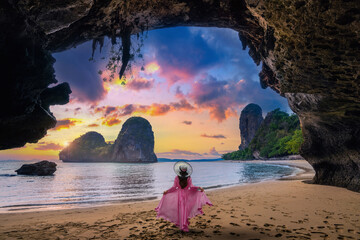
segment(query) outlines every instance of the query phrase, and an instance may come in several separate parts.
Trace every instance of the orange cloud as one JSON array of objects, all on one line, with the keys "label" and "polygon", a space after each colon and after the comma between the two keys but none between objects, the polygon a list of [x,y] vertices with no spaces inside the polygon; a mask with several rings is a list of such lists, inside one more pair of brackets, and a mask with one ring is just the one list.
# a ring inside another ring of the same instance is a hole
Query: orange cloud
[{"label": "orange cloud", "polygon": [[58,131],[62,129],[68,129],[73,126],[74,126],[78,123],[80,123],[83,121],[79,119],[74,119],[69,118],[65,119],[57,120],[56,126],[52,129],[50,130],[56,130]]},{"label": "orange cloud", "polygon": [[121,120],[120,120],[115,117],[111,117],[109,118],[105,118],[102,122],[103,125],[110,126],[116,125],[121,123]]},{"label": "orange cloud", "polygon": [[[150,105],[146,105],[128,104],[121,106],[106,106],[98,107],[94,109],[94,113],[99,113],[103,114],[102,119],[104,119],[104,122],[108,122],[112,119],[118,118],[130,115],[134,113],[142,113],[147,114],[153,116],[159,116],[164,115],[170,112],[177,111],[189,111],[195,109],[191,104],[184,99],[183,99],[178,102],[173,102],[166,104],[154,103]],[[115,120],[110,121],[114,122]]]},{"label": "orange cloud", "polygon": [[49,143],[42,142],[38,143],[38,146],[33,149],[40,150],[62,150],[63,148],[63,146],[55,143]]},{"label": "orange cloud", "polygon": [[94,124],[89,124],[88,127],[98,127],[99,125],[100,124],[92,123]]}]

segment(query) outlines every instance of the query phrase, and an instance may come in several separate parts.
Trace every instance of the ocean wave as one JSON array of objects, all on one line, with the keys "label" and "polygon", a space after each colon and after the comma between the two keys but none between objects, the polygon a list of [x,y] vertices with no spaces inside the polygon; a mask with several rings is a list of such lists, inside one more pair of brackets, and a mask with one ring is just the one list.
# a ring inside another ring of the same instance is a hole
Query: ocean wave
[{"label": "ocean wave", "polygon": [[0,177],[12,177],[17,176],[17,174],[0,174]]}]

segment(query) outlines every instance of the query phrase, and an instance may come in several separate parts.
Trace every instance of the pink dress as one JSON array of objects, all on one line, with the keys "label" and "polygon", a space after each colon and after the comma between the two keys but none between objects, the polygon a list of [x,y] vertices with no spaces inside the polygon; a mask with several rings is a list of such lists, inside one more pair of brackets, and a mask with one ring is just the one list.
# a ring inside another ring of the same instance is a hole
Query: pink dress
[{"label": "pink dress", "polygon": [[176,176],[174,181],[174,185],[169,189],[167,194],[164,194],[158,205],[155,209],[157,213],[157,218],[161,218],[160,217],[173,223],[183,231],[188,231],[189,220],[188,219],[197,216],[195,215],[203,214],[202,206],[206,204],[212,207],[212,204],[204,192],[198,191],[199,187],[193,186],[192,182],[191,177],[188,177],[187,182],[187,186],[183,189],[181,189],[178,176]]}]

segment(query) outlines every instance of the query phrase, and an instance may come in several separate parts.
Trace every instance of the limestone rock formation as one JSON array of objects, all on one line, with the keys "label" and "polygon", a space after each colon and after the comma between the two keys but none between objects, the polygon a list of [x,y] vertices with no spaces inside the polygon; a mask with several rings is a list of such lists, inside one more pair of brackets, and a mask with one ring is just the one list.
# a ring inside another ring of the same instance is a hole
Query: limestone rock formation
[{"label": "limestone rock formation", "polygon": [[67,147],[60,152],[59,155],[60,160],[67,162],[139,162],[146,163],[157,162],[157,158],[154,152],[154,135],[150,123],[145,119],[141,117],[131,117],[124,123],[120,132],[114,144],[107,144],[103,136],[95,131],[89,132],[76,139]]},{"label": "limestone rock formation", "polygon": [[152,0],[133,0],[125,1],[111,0],[101,1],[85,0],[63,1],[19,0],[19,1],[0,1],[0,43],[2,66],[2,85],[0,89],[0,149],[4,149],[22,146],[27,142],[35,142],[46,134],[47,129],[55,126],[56,120],[41,104],[41,93],[51,84],[55,82],[52,53],[65,50],[86,41],[108,36],[114,39],[118,37],[129,39],[129,34],[136,34],[147,30],[175,26],[209,26],[230,28],[238,32],[244,48],[249,47],[249,54],[257,65],[262,62],[262,70],[260,74],[260,83],[263,88],[270,87],[288,99],[291,108],[300,118],[305,140],[300,153],[314,166],[316,172],[315,183],[334,185],[360,191],[360,98],[359,67],[360,11],[358,1],[326,0],[319,1],[313,0],[236,0],[214,1]]},{"label": "limestone rock formation", "polygon": [[20,175],[31,175],[42,176],[53,175],[53,174],[56,170],[57,163],[46,161],[42,161],[32,164],[24,164],[18,169],[15,172]]},{"label": "limestone rock formation", "polygon": [[258,105],[253,103],[249,103],[241,112],[239,123],[241,142],[240,147],[239,145],[239,150],[242,150],[246,148],[254,137],[263,120],[262,111],[261,107]]},{"label": "limestone rock formation", "polygon": [[94,162],[109,161],[110,151],[110,147],[105,141],[104,137],[100,134],[94,131],[90,131],[76,139],[59,153],[59,159],[65,162]]},{"label": "limestone rock formation", "polygon": [[114,148],[112,158],[115,161],[138,162],[157,162],[157,158],[154,152],[154,136],[151,125],[146,119],[139,117],[131,117],[124,123],[120,132],[114,144]]}]

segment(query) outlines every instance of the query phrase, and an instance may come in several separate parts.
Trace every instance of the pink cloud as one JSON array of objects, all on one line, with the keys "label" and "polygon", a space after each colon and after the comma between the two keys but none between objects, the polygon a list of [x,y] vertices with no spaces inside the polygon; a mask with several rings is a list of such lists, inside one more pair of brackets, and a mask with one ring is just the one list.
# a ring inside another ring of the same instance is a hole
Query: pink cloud
[{"label": "pink cloud", "polygon": [[208,110],[212,119],[216,119],[219,123],[231,116],[237,116],[236,109],[241,106],[245,104],[246,100],[242,99],[241,96],[242,92],[244,91],[243,86],[245,82],[244,80],[234,81],[218,81],[215,77],[209,76],[202,80],[193,83],[192,88],[190,92],[187,96],[195,103],[198,108],[204,109]]},{"label": "pink cloud", "polygon": [[195,109],[191,104],[184,99],[183,99],[178,102],[171,102],[168,104],[152,103],[154,104],[148,105],[128,104],[121,106],[105,106],[93,108],[89,108],[96,114],[102,114],[101,119],[103,120],[102,124],[104,125],[111,126],[117,124],[121,122],[119,118],[130,115],[134,113],[142,113],[147,114],[151,116],[159,116],[164,115],[170,112],[179,111],[190,111]]},{"label": "pink cloud", "polygon": [[173,149],[171,151],[167,152],[157,153],[163,155],[167,155],[171,156],[173,155],[177,156],[181,155],[194,156],[202,156],[202,155],[198,153],[185,150]]},{"label": "pink cloud", "polygon": [[215,147],[212,147],[209,152],[210,155],[222,155],[220,153],[216,151]]},{"label": "pink cloud", "polygon": [[144,78],[137,78],[132,80],[131,80],[126,83],[126,88],[131,90],[138,91],[142,90],[149,89],[153,88],[154,84],[154,79],[149,80]]}]

